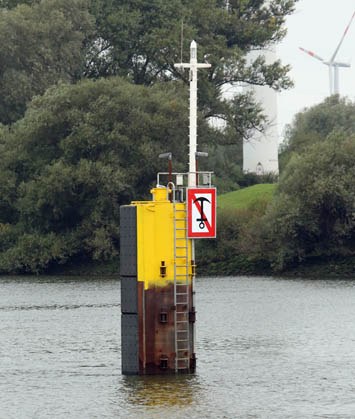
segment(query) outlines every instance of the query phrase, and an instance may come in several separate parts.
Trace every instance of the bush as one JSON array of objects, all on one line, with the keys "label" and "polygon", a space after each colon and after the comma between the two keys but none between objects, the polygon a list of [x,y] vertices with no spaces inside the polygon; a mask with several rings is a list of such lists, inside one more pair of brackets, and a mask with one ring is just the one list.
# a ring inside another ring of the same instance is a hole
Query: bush
[{"label": "bush", "polygon": [[338,132],[330,135],[323,141],[308,148],[308,152],[301,155],[295,154],[282,175],[273,201],[269,207],[263,221],[263,226],[260,236],[269,259],[276,270],[282,270],[293,264],[315,257],[352,255],[355,251],[355,188],[354,184],[355,168],[355,135],[350,136],[343,132]]},{"label": "bush", "polygon": [[217,228],[217,238],[209,240],[198,240],[196,246],[196,250],[199,274],[229,275],[246,274],[265,274],[270,273],[270,267],[268,261],[260,250],[262,247],[259,242],[259,237],[258,233],[260,229],[261,218],[265,211],[268,204],[267,200],[259,200],[245,209],[223,209],[218,211]]}]

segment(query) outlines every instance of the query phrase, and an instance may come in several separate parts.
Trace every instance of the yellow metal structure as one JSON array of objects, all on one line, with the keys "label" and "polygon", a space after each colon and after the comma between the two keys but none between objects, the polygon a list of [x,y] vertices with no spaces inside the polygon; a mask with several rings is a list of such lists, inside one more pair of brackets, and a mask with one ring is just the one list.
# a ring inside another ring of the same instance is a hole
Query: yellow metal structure
[{"label": "yellow metal structure", "polygon": [[[188,239],[188,260],[185,259],[186,252],[179,242],[186,237],[185,203],[175,203],[175,211],[174,204],[168,200],[166,188],[156,188],[151,190],[154,200],[152,201],[133,201],[131,205],[137,206],[137,261],[138,281],[144,282],[144,289],[148,289],[151,287],[161,287],[174,283],[175,275],[175,269],[178,278],[186,273],[186,268],[182,268],[181,265],[188,266],[188,274],[191,280],[193,267],[191,263],[192,258],[191,249],[191,240]],[[161,273],[162,263],[165,267],[166,272],[164,276]],[[176,247],[173,243],[177,243]]]},{"label": "yellow metal structure", "polygon": [[195,371],[194,335],[195,311],[193,293],[193,283],[195,267],[192,241],[187,238],[187,215],[185,203],[169,199],[169,195],[174,196],[174,191],[160,187],[151,190],[153,201],[133,201],[129,207],[135,207],[136,213],[136,254],[137,268],[136,272],[138,308],[139,371],[143,373]]}]

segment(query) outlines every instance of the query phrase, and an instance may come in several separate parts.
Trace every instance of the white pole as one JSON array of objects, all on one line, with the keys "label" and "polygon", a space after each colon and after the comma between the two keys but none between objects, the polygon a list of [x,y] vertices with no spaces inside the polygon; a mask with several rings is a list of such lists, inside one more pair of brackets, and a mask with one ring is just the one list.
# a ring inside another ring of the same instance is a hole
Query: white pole
[{"label": "white pole", "polygon": [[189,165],[188,186],[192,187],[196,186],[196,162],[197,140],[197,72],[199,68],[207,68],[211,67],[211,64],[199,63],[197,61],[197,43],[193,40],[190,46],[190,63],[183,63],[173,64],[177,68],[190,68],[190,111],[189,115],[190,120],[189,125]]},{"label": "white pole", "polygon": [[190,106],[189,129],[189,173],[188,186],[192,187],[196,186],[196,162],[197,140],[197,43],[193,40],[190,46]]}]

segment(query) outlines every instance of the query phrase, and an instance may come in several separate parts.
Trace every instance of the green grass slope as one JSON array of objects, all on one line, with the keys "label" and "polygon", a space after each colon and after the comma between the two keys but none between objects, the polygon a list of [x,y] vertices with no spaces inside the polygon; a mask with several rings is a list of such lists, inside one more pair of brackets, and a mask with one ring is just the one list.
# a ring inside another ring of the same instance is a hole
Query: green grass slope
[{"label": "green grass slope", "polygon": [[258,184],[246,188],[224,194],[218,196],[217,200],[217,204],[218,208],[223,209],[227,208],[236,209],[243,209],[247,208],[251,205],[261,200],[270,201],[272,198],[277,184]]}]

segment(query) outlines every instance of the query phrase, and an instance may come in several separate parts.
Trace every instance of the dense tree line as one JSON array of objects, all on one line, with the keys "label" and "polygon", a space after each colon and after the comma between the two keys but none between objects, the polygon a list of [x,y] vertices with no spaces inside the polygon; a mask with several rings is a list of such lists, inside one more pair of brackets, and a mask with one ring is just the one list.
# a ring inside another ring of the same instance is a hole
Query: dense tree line
[{"label": "dense tree line", "polygon": [[[355,188],[354,184],[355,168],[355,103],[345,98],[333,95],[317,105],[299,112],[287,129],[286,140],[282,147],[281,156],[283,167],[273,200],[269,202],[261,201],[246,210],[219,210],[219,233],[217,240],[204,243],[199,256],[203,271],[207,273],[209,263],[214,273],[268,273],[286,271],[305,265],[335,265],[340,273],[347,271],[354,275],[355,235]],[[325,268],[326,274],[336,274],[332,268]]]},{"label": "dense tree line", "polygon": [[276,268],[282,268],[293,263],[298,263],[309,259],[316,258],[352,255],[355,249],[355,220],[354,216],[355,200],[354,174],[355,150],[355,103],[336,95],[326,99],[321,103],[297,114],[293,122],[288,128],[286,142],[282,151],[282,158],[287,162],[280,178],[275,198],[266,213],[264,244],[270,243],[270,259]]},{"label": "dense tree line", "polygon": [[[192,0],[134,0],[1,0],[0,6],[0,145],[2,158],[0,162],[0,272],[40,272],[54,264],[65,263],[76,258],[108,260],[117,255],[119,232],[118,207],[122,203],[145,198],[159,168],[156,156],[163,151],[173,151],[176,170],[186,170],[187,133],[188,75],[175,69],[173,63],[189,60],[189,44],[193,38],[198,42],[198,60],[212,63],[210,71],[201,72],[199,87],[199,147],[213,152],[212,166],[216,166],[218,183],[226,188],[235,187],[239,177],[241,157],[230,152],[240,151],[242,141],[252,129],[262,130],[265,120],[251,96],[239,93],[228,103],[221,94],[225,84],[245,83],[270,86],[279,91],[292,85],[287,75],[289,67],[277,62],[268,66],[262,57],[250,62],[246,59],[248,52],[264,48],[281,40],[285,33],[284,24],[286,16],[293,12],[295,0]],[[226,121],[226,130],[214,130],[207,122],[213,117]]]},{"label": "dense tree line", "polygon": [[[158,168],[158,154],[165,149],[172,150],[175,165],[184,160],[184,148],[180,146],[180,139],[187,135],[185,121],[187,117],[186,98],[175,84],[158,84],[152,87],[136,86],[119,77],[108,79],[88,80],[72,85],[63,85],[51,88],[42,96],[35,98],[28,106],[26,117],[12,125],[1,129],[1,146],[0,175],[3,180],[0,187],[0,220],[1,224],[0,241],[0,265],[7,270],[40,270],[53,263],[64,263],[72,257],[84,254],[96,260],[105,260],[117,255],[119,232],[119,204],[147,197]],[[205,132],[210,132],[206,123]]]}]

